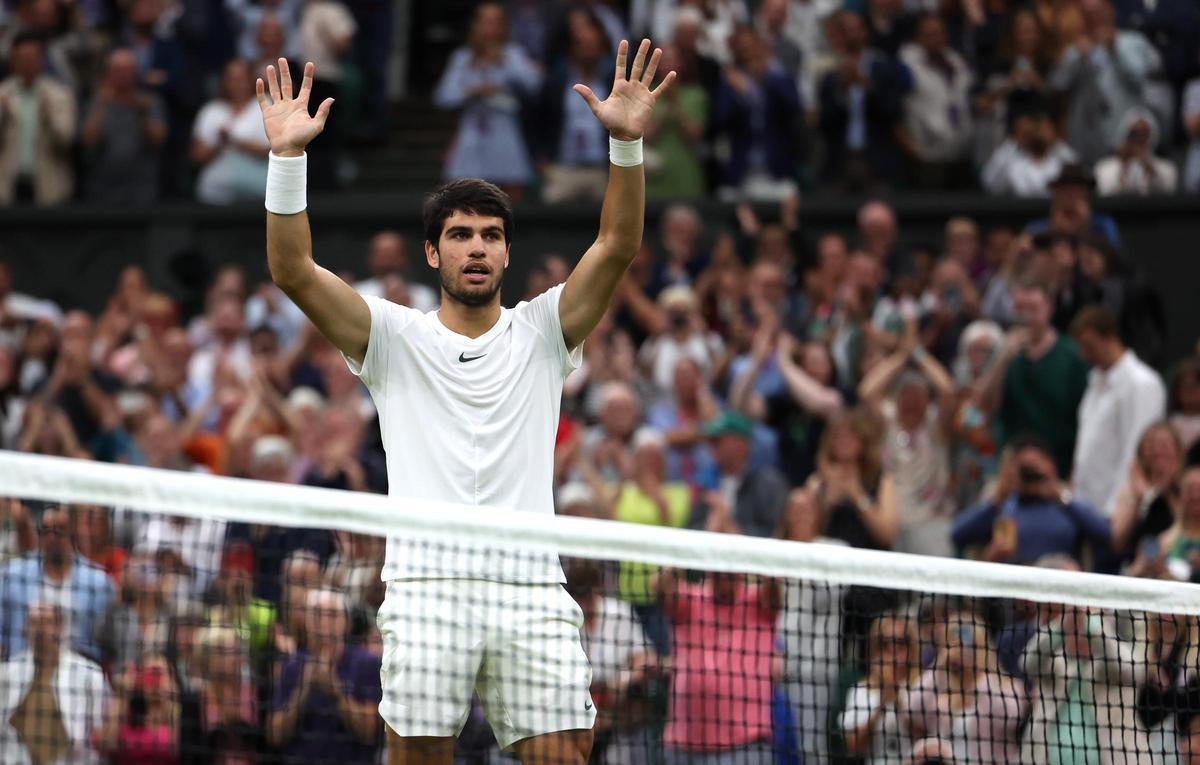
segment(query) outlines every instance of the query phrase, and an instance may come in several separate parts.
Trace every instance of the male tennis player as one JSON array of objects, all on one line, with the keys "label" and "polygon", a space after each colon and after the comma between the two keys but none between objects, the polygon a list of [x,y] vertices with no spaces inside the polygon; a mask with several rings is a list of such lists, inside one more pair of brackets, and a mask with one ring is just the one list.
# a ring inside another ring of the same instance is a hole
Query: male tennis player
[{"label": "male tennis player", "polygon": [[[552,514],[553,447],[564,377],[581,363],[581,345],[608,308],[616,286],[638,250],[643,230],[644,196],[641,137],[656,100],[675,78],[672,71],[651,91],[661,52],[643,40],[626,77],[628,42],[619,44],[613,90],[603,102],[585,85],[573,86],[610,134],[611,170],[597,237],[566,282],[511,310],[500,307],[500,286],[510,255],[512,216],[508,198],[493,185],[473,179],[449,183],[429,194],[424,209],[426,262],[440,273],[441,309],[424,314],[380,299],[363,297],[313,260],[305,197],[305,146],[321,132],[333,102],[326,98],[311,117],[308,108],[314,65],[307,63],[299,93],[295,95],[286,61],[269,68],[255,87],[272,151],[266,191],[268,260],[273,279],[342,353],[370,390],[379,413],[391,494]],[[383,573],[388,592],[378,618],[384,641],[382,714],[389,727],[390,765],[452,763],[453,742],[467,718],[472,691],[478,692],[501,747],[515,751],[524,763],[586,763],[595,713],[589,693],[590,671],[578,637],[583,615],[561,586],[562,570],[553,556],[520,555],[520,540],[505,540],[486,550],[456,545],[448,550],[390,538]]]}]

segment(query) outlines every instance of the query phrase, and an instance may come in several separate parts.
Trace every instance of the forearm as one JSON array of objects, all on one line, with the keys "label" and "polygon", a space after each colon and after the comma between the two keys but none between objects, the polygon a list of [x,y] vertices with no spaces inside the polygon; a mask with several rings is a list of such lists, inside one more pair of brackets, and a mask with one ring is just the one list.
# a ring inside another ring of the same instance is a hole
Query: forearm
[{"label": "forearm", "polygon": [[989,367],[978,384],[979,400],[980,409],[987,414],[994,414],[1000,406],[1002,394],[1003,382],[1007,369],[1012,359],[1011,355],[1004,353],[998,360]]},{"label": "forearm", "polygon": [[268,721],[267,733],[268,743],[276,747],[284,745],[292,736],[308,693],[306,685],[302,685],[283,708],[271,714]]},{"label": "forearm", "polygon": [[643,164],[630,167],[610,166],[609,180],[602,209],[597,244],[603,244],[610,256],[623,258],[627,265],[636,255],[640,247],[643,233],[645,204],[645,181]]},{"label": "forearm", "polygon": [[842,395],[834,389],[824,386],[797,365],[790,362],[780,363],[781,373],[792,397],[812,414],[824,417],[831,416],[843,407]]},{"label": "forearm", "polygon": [[377,731],[376,721],[377,715],[369,702],[360,702],[351,698],[339,689],[335,689],[335,698],[337,711],[351,731],[361,742],[369,744],[375,742]]},{"label": "forearm", "polygon": [[736,379],[730,393],[730,402],[734,409],[755,420],[761,420],[763,416],[763,403],[755,388],[755,383],[761,369],[761,360],[753,359]]},{"label": "forearm", "polygon": [[909,357],[908,351],[902,349],[892,354],[874,367],[866,377],[861,381],[858,392],[860,399],[875,407],[879,406],[887,388],[896,378],[906,365]]}]

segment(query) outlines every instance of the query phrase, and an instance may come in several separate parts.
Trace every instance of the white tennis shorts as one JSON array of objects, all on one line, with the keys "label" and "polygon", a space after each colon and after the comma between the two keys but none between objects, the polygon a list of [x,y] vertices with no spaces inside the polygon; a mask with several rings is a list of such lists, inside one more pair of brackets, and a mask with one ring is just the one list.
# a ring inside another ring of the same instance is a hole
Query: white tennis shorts
[{"label": "white tennis shorts", "polygon": [[389,581],[377,618],[384,649],[381,671],[383,695],[379,710],[386,723],[400,736],[458,736],[468,717],[472,693],[477,691],[500,747],[507,750],[520,739],[554,732],[592,728],[596,714],[590,694],[591,670],[580,640],[584,614],[560,584],[522,584],[460,579],[426,579]]}]

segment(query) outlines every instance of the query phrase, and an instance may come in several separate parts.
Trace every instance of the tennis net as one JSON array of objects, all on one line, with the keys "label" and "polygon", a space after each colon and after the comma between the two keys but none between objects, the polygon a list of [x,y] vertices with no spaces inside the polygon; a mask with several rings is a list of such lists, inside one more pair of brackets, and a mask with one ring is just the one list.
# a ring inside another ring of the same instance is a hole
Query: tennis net
[{"label": "tennis net", "polygon": [[[372,763],[384,761],[384,721],[411,736],[459,732],[455,762],[504,762],[538,733],[587,727],[593,731],[592,763],[896,763],[1200,763],[1200,588],[1174,581],[1080,574],[1060,559],[1019,567],[856,550],[830,543],[806,543],[517,512],[0,452],[0,763]],[[385,539],[438,580],[379,581]],[[542,762],[573,762],[570,736]],[[804,525],[801,507],[788,523]]]}]

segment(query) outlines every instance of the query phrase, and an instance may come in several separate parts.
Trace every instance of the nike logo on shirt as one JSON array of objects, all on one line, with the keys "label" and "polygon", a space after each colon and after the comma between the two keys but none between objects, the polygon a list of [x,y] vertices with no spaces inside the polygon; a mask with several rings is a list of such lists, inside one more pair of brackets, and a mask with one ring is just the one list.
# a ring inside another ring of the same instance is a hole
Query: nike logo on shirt
[{"label": "nike logo on shirt", "polygon": [[488,354],[482,354],[478,356],[469,357],[465,356],[465,352],[460,354],[458,360],[460,363],[464,363],[476,360]]}]

